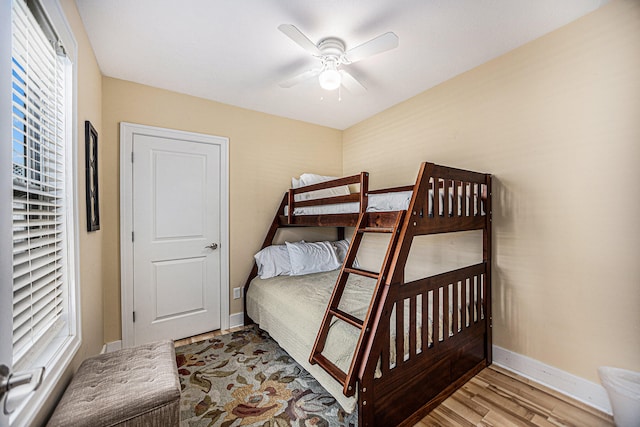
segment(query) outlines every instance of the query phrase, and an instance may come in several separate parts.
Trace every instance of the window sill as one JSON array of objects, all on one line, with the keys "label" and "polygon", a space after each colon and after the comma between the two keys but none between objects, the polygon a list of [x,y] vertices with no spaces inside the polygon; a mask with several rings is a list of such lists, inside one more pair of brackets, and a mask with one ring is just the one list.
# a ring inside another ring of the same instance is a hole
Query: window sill
[{"label": "window sill", "polygon": [[61,344],[51,355],[43,354],[41,359],[48,358],[49,362],[45,365],[46,369],[42,383],[38,389],[22,402],[14,412],[9,417],[11,427],[31,426],[39,416],[41,411],[49,405],[52,405],[52,401],[57,402],[62,395],[54,395],[53,392],[67,369],[80,348],[81,340],[78,336],[68,336],[62,340]]}]

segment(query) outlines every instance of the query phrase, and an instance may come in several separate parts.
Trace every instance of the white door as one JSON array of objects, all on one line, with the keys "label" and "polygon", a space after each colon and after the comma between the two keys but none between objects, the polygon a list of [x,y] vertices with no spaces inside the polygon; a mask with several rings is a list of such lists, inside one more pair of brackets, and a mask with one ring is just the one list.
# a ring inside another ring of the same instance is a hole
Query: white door
[{"label": "white door", "polygon": [[223,185],[226,181],[226,146],[201,140],[193,135],[154,128],[131,135],[132,161],[132,189],[131,193],[132,229],[132,339],[126,344],[135,345],[162,339],[178,339],[221,328],[221,295],[228,295],[228,283],[223,280],[223,255],[227,241],[221,227],[223,220]]}]

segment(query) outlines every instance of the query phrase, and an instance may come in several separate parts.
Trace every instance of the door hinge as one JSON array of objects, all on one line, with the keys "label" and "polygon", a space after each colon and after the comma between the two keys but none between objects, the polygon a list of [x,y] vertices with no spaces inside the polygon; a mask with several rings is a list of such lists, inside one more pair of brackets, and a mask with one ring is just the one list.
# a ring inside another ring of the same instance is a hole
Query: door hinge
[{"label": "door hinge", "polygon": [[132,242],[134,242],[134,233],[132,230]]},{"label": "door hinge", "polygon": [[132,150],[131,155],[131,161],[133,164],[134,160],[134,154]]},{"label": "door hinge", "polygon": [[133,322],[135,322],[136,318],[135,311],[133,311]]}]

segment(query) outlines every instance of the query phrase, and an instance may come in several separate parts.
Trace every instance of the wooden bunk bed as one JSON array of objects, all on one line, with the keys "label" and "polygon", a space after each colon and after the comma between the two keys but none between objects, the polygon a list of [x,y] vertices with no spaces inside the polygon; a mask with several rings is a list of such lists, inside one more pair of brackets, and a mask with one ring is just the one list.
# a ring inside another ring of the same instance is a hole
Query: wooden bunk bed
[{"label": "wooden bunk bed", "polygon": [[[477,373],[492,362],[491,305],[491,175],[442,166],[423,162],[414,185],[374,191],[368,191],[368,173],[361,174],[289,190],[284,196],[264,241],[263,248],[271,245],[278,229],[284,227],[338,227],[340,238],[344,237],[344,227],[356,227],[313,347],[309,352],[310,363],[319,365],[342,385],[345,396],[357,394],[358,426],[413,425]],[[432,234],[458,232],[481,229],[483,236],[483,262],[410,282],[404,281],[404,270],[414,237]],[[349,369],[340,369],[323,355],[329,327],[337,319],[358,329],[357,342]],[[376,282],[365,318],[358,318],[338,308],[349,275],[367,276]],[[367,233],[391,233],[389,244],[379,273],[360,270],[354,263],[361,239]],[[376,194],[400,192],[412,190],[408,207],[402,210],[379,212],[368,211],[368,198]],[[296,196],[307,192],[354,184],[359,184],[359,192],[346,195],[301,201]],[[299,208],[318,207],[346,203],[357,203],[356,211],[344,213],[298,214]],[[245,285],[245,296],[258,271],[255,264]],[[253,324],[245,305],[245,324]]]}]

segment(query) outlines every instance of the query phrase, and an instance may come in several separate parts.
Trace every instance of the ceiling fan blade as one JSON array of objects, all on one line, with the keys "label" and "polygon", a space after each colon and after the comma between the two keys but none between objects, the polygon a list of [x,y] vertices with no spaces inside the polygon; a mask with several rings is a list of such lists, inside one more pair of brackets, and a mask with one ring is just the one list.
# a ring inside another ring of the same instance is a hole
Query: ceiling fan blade
[{"label": "ceiling fan blade", "polygon": [[352,93],[357,95],[361,95],[365,94],[367,90],[358,80],[345,70],[340,70],[340,72],[342,79],[341,83],[348,91]]},{"label": "ceiling fan blade", "polygon": [[363,59],[397,47],[399,43],[399,38],[394,32],[388,32],[349,50],[345,53],[345,57],[349,63],[353,63]]},{"label": "ceiling fan blade", "polygon": [[321,69],[313,69],[304,72],[293,77],[280,83],[279,82],[279,86],[283,88],[289,88],[304,81],[320,74]]},{"label": "ceiling fan blade", "polygon": [[288,24],[282,24],[277,28],[286,35],[301,47],[313,55],[320,56],[321,53],[317,46],[312,42],[298,29],[294,25]]}]

